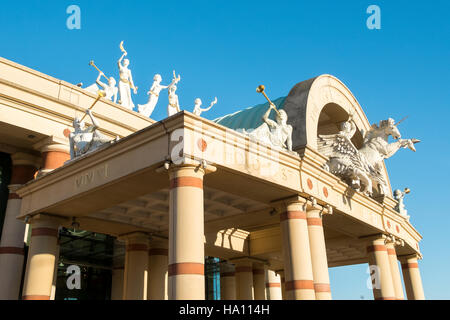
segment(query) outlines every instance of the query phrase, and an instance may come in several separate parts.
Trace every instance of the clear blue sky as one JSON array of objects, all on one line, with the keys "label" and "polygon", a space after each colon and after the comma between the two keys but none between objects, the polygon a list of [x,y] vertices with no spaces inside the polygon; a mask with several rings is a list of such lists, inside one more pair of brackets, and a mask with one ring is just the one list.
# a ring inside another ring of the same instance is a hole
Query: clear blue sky
[{"label": "clear blue sky", "polygon": [[[271,98],[285,96],[296,83],[324,73],[335,75],[348,86],[362,106],[372,123],[391,116],[398,120],[407,115],[411,117],[400,126],[403,136],[422,139],[416,154],[404,149],[387,161],[392,187],[397,188],[410,187],[412,192],[405,201],[412,221],[424,238],[421,244],[424,260],[419,262],[427,298],[450,299],[448,269],[450,258],[448,231],[450,226],[448,198],[450,177],[448,167],[449,150],[450,52],[450,2],[446,0],[422,1],[262,1],[72,1],[3,1],[0,13],[0,56],[72,83],[92,84],[97,74],[87,63],[92,59],[108,74],[117,76],[116,61],[120,55],[118,44],[124,39],[139,93],[134,99],[135,103],[145,103],[147,90],[155,73],[161,73],[164,83],[169,83],[173,68],[182,76],[178,91],[181,107],[191,111],[195,97],[201,97],[205,104],[217,96],[220,103],[205,117],[215,118],[265,101],[255,91],[256,85],[264,83]],[[366,288],[366,265],[331,269],[331,279],[334,298],[370,299],[372,295]],[[66,25],[66,7],[75,3],[81,8],[82,30],[67,30]],[[366,7],[376,3],[381,9],[381,30],[369,30],[366,26]],[[159,120],[166,114],[167,97],[163,94],[152,118]]]}]

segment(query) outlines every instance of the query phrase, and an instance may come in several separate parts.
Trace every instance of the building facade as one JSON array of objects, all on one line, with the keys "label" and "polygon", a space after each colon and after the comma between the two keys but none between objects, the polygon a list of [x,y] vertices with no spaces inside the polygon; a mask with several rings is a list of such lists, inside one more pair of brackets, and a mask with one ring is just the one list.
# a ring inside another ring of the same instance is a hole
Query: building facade
[{"label": "building facade", "polygon": [[[334,76],[324,75],[295,84],[287,96],[273,101],[276,107],[286,113],[292,128],[292,152],[249,139],[245,132],[257,128],[269,104],[260,105],[211,121],[184,111],[157,122],[104,99],[98,100],[94,110],[102,134],[119,140],[74,159],[70,157],[69,140],[74,118],[83,114],[98,97],[78,87],[1,58],[0,63],[0,163],[1,176],[0,215],[3,221],[0,248],[0,299],[136,299],[140,300],[183,299],[264,300],[295,299],[319,300],[332,298],[328,270],[333,267],[367,263],[372,270],[374,299],[425,299],[418,264],[420,235],[405,216],[397,212],[386,168],[382,166],[380,173],[390,192],[384,192],[375,186],[367,193],[356,191],[345,181],[325,168],[329,158],[319,151],[319,136],[338,134],[341,124],[351,115],[358,130],[350,140],[359,149],[364,143],[364,133],[372,128],[361,107],[348,88]],[[82,290],[69,290],[67,278],[79,272]],[[78,266],[72,275],[67,273],[69,266]],[[403,296],[402,275],[407,296]]]}]

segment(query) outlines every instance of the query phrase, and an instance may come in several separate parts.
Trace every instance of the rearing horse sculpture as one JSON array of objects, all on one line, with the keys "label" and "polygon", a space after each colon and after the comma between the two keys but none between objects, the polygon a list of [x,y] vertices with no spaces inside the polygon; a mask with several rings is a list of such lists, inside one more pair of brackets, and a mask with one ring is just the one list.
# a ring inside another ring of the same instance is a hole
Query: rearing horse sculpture
[{"label": "rearing horse sculpture", "polygon": [[[330,135],[319,135],[318,140],[318,148],[320,152],[330,158],[329,162],[325,165],[325,169],[340,177],[352,186],[355,190],[364,192],[368,195],[372,195],[372,187],[374,184],[378,186],[381,193],[388,194],[388,186],[385,178],[383,174],[383,160],[391,157],[401,148],[408,148],[416,152],[414,144],[420,142],[420,140],[414,139],[401,139],[401,135],[394,120],[390,118],[387,120],[380,121],[379,125],[374,124],[369,131],[363,134],[364,139],[363,146],[358,150],[350,140],[356,132],[356,126],[350,116],[349,120],[341,124],[341,130],[339,133]],[[396,141],[392,143],[387,142],[391,135]]]}]

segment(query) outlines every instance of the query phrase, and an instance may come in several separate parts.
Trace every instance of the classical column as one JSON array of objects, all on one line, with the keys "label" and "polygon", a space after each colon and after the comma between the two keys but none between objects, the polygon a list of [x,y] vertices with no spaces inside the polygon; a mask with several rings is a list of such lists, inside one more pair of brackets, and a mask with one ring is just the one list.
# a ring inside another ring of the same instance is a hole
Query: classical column
[{"label": "classical column", "polygon": [[115,266],[112,271],[112,275],[111,296],[111,300],[122,300],[123,298],[124,278],[124,266]]},{"label": "classical column", "polygon": [[38,176],[44,175],[64,165],[65,161],[70,160],[70,152],[69,143],[68,139],[63,139],[52,136],[39,142],[33,146],[36,150],[40,151],[42,156],[42,161]]},{"label": "classical column", "polygon": [[149,238],[147,234],[139,232],[135,232],[121,237],[120,238],[126,241],[126,248],[124,272],[123,300],[147,300],[148,259],[148,244]]},{"label": "classical column", "polygon": [[313,271],[314,287],[316,300],[331,300],[331,294],[327,258],[325,242],[322,219],[323,208],[314,208],[307,208],[307,219],[308,231],[311,254],[312,269]]},{"label": "classical column", "polygon": [[235,265],[236,289],[236,300],[254,300],[254,293],[253,270],[253,264],[251,260],[245,259],[241,259],[237,260],[232,260]]},{"label": "classical column", "polygon": [[285,286],[285,279],[284,270],[278,270],[277,273],[278,274],[280,275],[281,284],[281,288],[282,300],[284,300],[286,299]]},{"label": "classical column", "polygon": [[409,256],[401,256],[400,261],[402,265],[403,278],[404,280],[407,297],[410,300],[424,300],[425,298],[422,282],[419,269],[417,255],[411,255]]},{"label": "classical column", "polygon": [[25,278],[22,293],[22,299],[27,300],[50,300],[55,269],[55,262],[57,258],[58,250],[58,229],[62,220],[58,218],[41,214],[32,218],[31,222],[32,226],[31,241],[28,254]]},{"label": "classical column", "polygon": [[393,282],[387,250],[385,243],[387,236],[381,235],[370,239],[367,247],[367,251],[371,276],[373,280],[372,285],[374,297],[375,300],[396,300]]},{"label": "classical column", "polygon": [[169,201],[169,266],[168,271],[169,281],[169,299],[174,300],[205,300],[204,253],[204,209],[203,182],[204,170],[197,166],[184,165],[182,166],[175,166],[169,169],[170,184]]},{"label": "classical column", "polygon": [[253,271],[252,269],[253,277],[254,299],[255,300],[266,300],[265,279],[265,269],[264,264],[260,263],[253,263]]},{"label": "classical column", "polygon": [[57,249],[55,259],[54,273],[53,277],[51,293],[50,300],[55,300],[56,298],[56,291],[57,283],[58,269],[59,261],[60,249],[60,245],[59,238],[58,236]]},{"label": "classical column", "polygon": [[265,268],[266,278],[266,292],[267,300],[282,300],[281,278],[279,274],[275,271],[267,267]]},{"label": "classical column", "polygon": [[290,300],[315,300],[315,296],[310,247],[309,242],[308,230],[306,213],[304,207],[306,201],[300,197],[295,198],[284,202],[284,208],[280,215],[281,232],[284,260],[285,284],[286,298]]},{"label": "classical column", "polygon": [[15,300],[19,299],[20,286],[22,278],[24,263],[24,239],[26,224],[22,221],[15,219],[20,214],[21,202],[20,197],[15,193],[17,189],[27,182],[33,179],[37,170],[39,159],[32,155],[24,153],[16,153],[11,156],[12,160],[12,174],[9,189],[10,190],[6,210],[0,245],[0,300]]},{"label": "classical column", "polygon": [[152,241],[150,245],[150,249],[148,253],[148,267],[149,271],[148,284],[148,291],[147,300],[168,300],[168,255],[167,242],[161,241]]},{"label": "classical column", "polygon": [[394,288],[395,296],[397,300],[404,300],[403,286],[402,284],[400,272],[398,262],[398,260],[395,248],[395,244],[391,241],[390,241],[386,243],[387,251],[390,264],[390,269]]},{"label": "classical column", "polygon": [[114,244],[113,268],[112,273],[111,296],[111,300],[123,300],[124,275],[124,254],[125,250],[121,242],[117,239],[115,239]]},{"label": "classical column", "polygon": [[235,269],[234,265],[224,261],[220,263],[220,282],[221,296],[221,300],[236,300],[236,286]]}]

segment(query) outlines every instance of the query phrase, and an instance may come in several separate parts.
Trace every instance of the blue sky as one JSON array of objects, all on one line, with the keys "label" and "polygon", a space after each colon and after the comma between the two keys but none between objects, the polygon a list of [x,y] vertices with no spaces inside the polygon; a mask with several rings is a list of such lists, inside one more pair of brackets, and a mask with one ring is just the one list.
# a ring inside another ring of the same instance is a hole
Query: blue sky
[{"label": "blue sky", "polygon": [[[135,104],[147,102],[146,94],[155,73],[161,73],[164,83],[170,82],[173,68],[182,76],[178,91],[181,107],[192,111],[194,99],[200,97],[206,105],[217,95],[219,102],[205,117],[212,119],[265,101],[255,91],[256,85],[265,84],[269,95],[274,98],[285,96],[296,83],[324,73],[335,75],[348,86],[362,106],[371,122],[377,122],[390,116],[397,120],[410,116],[399,128],[403,136],[421,139],[416,154],[404,149],[386,162],[393,188],[409,187],[412,192],[405,201],[413,223],[424,237],[421,246],[424,258],[420,263],[426,298],[450,299],[448,269],[450,262],[449,241],[447,235],[450,224],[448,203],[450,177],[448,167],[449,148],[450,54],[450,2],[445,0],[423,1],[263,1],[103,1],[3,1],[0,13],[0,56],[69,82],[90,85],[98,74],[87,63],[92,59],[109,75],[117,77],[116,62],[120,55],[118,44],[124,40],[139,93],[134,99]],[[330,272],[333,295],[335,299],[372,299],[371,293],[366,287],[366,265],[333,268]],[[81,9],[81,30],[69,30],[66,26],[66,7],[76,3]],[[381,30],[370,30],[366,27],[367,7],[373,3],[381,8]],[[166,115],[167,96],[163,93],[152,117],[159,121]]]}]

